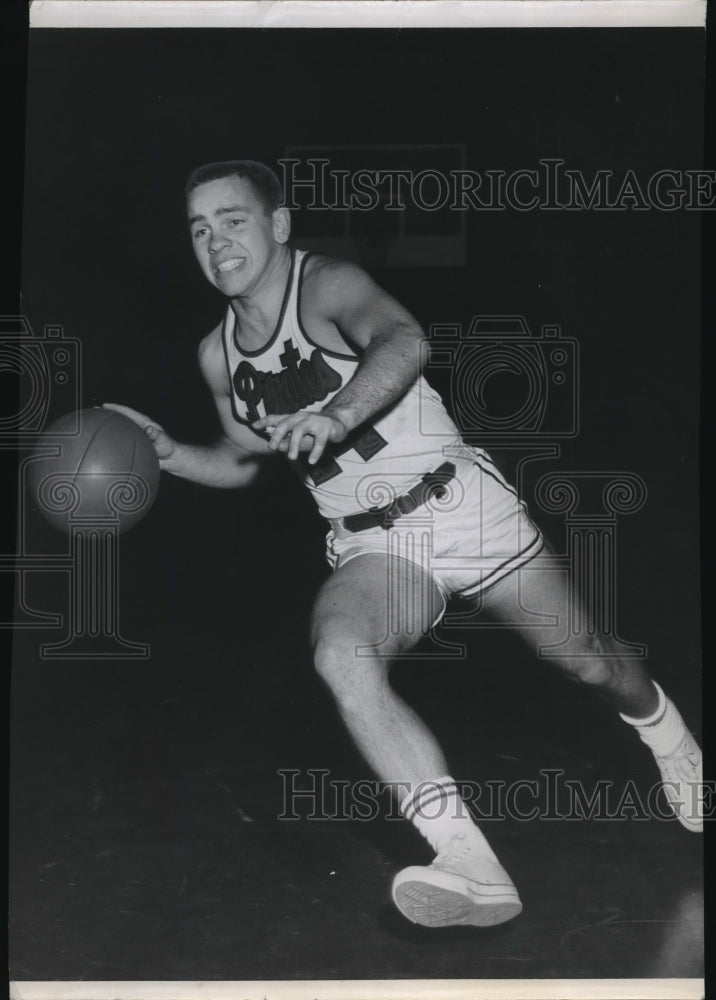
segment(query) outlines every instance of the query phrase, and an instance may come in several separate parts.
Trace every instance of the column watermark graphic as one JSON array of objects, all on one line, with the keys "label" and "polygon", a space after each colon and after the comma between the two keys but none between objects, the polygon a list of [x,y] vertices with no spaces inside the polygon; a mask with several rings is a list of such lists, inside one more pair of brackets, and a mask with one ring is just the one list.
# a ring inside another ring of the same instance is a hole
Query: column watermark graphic
[{"label": "column watermark graphic", "polygon": [[[102,424],[116,423],[116,415],[100,409],[82,410],[82,353],[79,339],[66,336],[61,325],[48,325],[38,337],[25,316],[0,317],[0,374],[10,376],[17,390],[17,406],[0,420],[0,448],[18,453],[18,526],[15,552],[0,553],[0,572],[14,575],[16,602],[14,620],[0,623],[2,628],[58,630],[65,634],[59,641],[42,643],[39,654],[46,659],[101,659],[149,658],[150,645],[125,639],[120,628],[120,578],[119,535],[147,513],[158,483],[159,469],[150,463],[138,468],[134,440],[130,448],[111,455],[117,434],[102,442],[96,432]],[[32,578],[59,572],[67,582],[68,610],[66,614],[34,608],[28,596]],[[64,551],[38,551],[38,533],[35,519],[38,514],[68,539]]]},{"label": "column watermark graphic", "polygon": [[568,563],[571,598],[568,607],[567,636],[561,642],[541,648],[541,655],[566,656],[584,656],[584,636],[608,637],[613,651],[623,657],[645,658],[647,650],[644,644],[626,641],[619,637],[617,623],[617,516],[638,512],[646,502],[647,488],[642,478],[632,473],[583,473],[549,474],[542,477],[537,485],[536,495],[542,510],[565,514],[567,535],[565,559]]}]

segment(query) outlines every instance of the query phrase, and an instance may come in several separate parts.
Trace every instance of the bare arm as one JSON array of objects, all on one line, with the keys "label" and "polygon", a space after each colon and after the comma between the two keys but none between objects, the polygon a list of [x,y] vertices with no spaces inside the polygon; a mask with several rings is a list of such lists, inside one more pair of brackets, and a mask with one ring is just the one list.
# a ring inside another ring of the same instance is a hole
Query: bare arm
[{"label": "bare arm", "polygon": [[271,453],[267,443],[250,429],[239,424],[233,418],[228,390],[228,379],[222,359],[217,356],[216,345],[209,336],[202,343],[199,350],[199,360],[202,373],[212,393],[223,431],[219,439],[210,446],[178,443],[159,425],[148,417],[129,408],[115,404],[105,404],[106,408],[112,409],[134,420],[145,432],[154,445],[161,469],[175,475],[204,485],[221,488],[236,488],[250,485],[259,473],[261,457]]},{"label": "bare arm", "polygon": [[421,345],[425,337],[418,323],[403,306],[384,291],[364,272],[353,265],[340,263],[324,269],[324,298],[327,318],[331,319],[346,338],[363,351],[356,373],[322,412],[337,417],[349,432],[401,397],[419,376],[421,369]]},{"label": "bare arm", "polygon": [[285,417],[270,415],[252,425],[258,429],[272,429],[270,448],[288,451],[289,458],[295,458],[300,450],[310,450],[309,463],[316,463],[329,442],[339,443],[354,429],[400,398],[419,376],[422,365],[423,332],[417,322],[404,307],[379,287],[363,270],[352,264],[332,260],[320,267],[315,276],[311,296],[322,319],[334,324],[347,339],[362,350],[357,370],[345,387],[317,414],[301,412]]}]

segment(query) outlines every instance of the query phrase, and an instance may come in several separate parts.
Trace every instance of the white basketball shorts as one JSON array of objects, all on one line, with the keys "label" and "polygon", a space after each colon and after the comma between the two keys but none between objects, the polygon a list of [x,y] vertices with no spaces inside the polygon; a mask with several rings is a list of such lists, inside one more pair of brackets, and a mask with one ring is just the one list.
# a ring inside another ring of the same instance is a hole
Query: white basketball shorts
[{"label": "white basketball shorts", "polygon": [[[455,445],[445,449],[445,459],[455,463],[456,475],[447,485],[443,497],[434,496],[414,511],[397,519],[391,528],[376,527],[358,532],[348,532],[340,519],[332,521],[327,537],[327,560],[335,570],[360,555],[373,552],[401,558],[417,565],[432,577],[445,600],[452,596],[471,597],[483,592],[536,556],[544,545],[541,533],[531,520],[516,492],[504,479],[487,453],[467,445]],[[386,503],[412,487],[420,476],[399,482],[379,483],[374,495],[382,488]]]}]

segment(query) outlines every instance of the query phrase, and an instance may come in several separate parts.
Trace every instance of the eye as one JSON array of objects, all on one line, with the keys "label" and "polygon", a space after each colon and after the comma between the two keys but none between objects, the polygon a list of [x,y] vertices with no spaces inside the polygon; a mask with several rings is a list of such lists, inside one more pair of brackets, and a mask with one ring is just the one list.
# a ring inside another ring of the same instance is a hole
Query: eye
[{"label": "eye", "polygon": [[206,235],[208,231],[207,227],[199,227],[194,230],[191,237],[195,240],[199,239]]},{"label": "eye", "polygon": [[235,226],[240,225],[246,221],[244,218],[237,217],[230,219],[229,224],[231,226]]}]

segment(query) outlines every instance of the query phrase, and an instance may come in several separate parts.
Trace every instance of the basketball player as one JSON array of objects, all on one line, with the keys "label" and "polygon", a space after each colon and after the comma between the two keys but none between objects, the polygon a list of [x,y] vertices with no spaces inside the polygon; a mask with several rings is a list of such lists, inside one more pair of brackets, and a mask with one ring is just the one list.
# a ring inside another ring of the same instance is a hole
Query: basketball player
[{"label": "basketball player", "polygon": [[[200,369],[212,393],[224,433],[211,447],[178,443],[151,419],[125,407],[113,407],[138,422],[153,442],[162,470],[215,487],[247,487],[267,457],[284,452],[328,521],[327,556],[334,571],[316,598],[311,633],[316,669],[329,688],[353,741],[377,776],[399,788],[400,809],[427,840],[437,855],[431,865],[409,867],[396,876],[391,894],[404,916],[422,925],[496,924],[515,917],[523,908],[515,886],[459,798],[442,751],[426,725],[393,690],[388,679],[390,656],[407,653],[441,616],[451,595],[481,596],[485,612],[514,626],[536,651],[555,642],[554,626],[534,626],[534,611],[568,620],[569,587],[521,502],[484,451],[465,445],[439,398],[419,374],[423,332],[413,317],[358,266],[290,248],[290,219],[276,175],[252,160],[200,166],[187,184],[188,219],[195,256],[207,280],[227,299],[226,319],[199,344]],[[653,752],[671,806],[686,830],[702,830],[700,803],[701,753],[677,710],[638,660],[619,659],[603,636],[584,637],[580,655],[554,658],[567,678],[590,687],[616,710]],[[416,544],[429,517],[433,550],[424,554]]]}]

